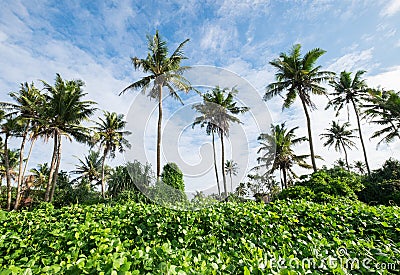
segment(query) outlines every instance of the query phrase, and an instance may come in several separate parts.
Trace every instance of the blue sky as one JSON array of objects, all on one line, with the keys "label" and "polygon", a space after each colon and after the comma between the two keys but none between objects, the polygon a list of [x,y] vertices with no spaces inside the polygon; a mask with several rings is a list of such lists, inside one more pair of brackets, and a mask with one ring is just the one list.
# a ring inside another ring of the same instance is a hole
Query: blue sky
[{"label": "blue sky", "polygon": [[[38,79],[44,79],[51,84],[57,72],[67,79],[78,78],[86,82],[85,90],[89,93],[89,98],[97,101],[100,108],[127,114],[135,96],[133,92],[119,98],[118,93],[131,82],[136,80],[143,74],[134,71],[130,61],[131,56],[144,57],[147,51],[146,34],[152,34],[158,29],[172,49],[185,39],[191,38],[185,48],[185,52],[189,59],[185,61],[185,65],[208,65],[226,68],[248,80],[262,96],[266,85],[274,80],[274,69],[267,63],[284,51],[288,51],[294,43],[302,43],[304,51],[318,47],[328,52],[319,59],[323,68],[335,71],[365,69],[368,84],[375,87],[379,85],[391,89],[400,90],[400,0],[352,0],[334,1],[329,0],[313,1],[290,0],[174,1],[129,1],[47,1],[43,0],[15,1],[1,0],[0,19],[0,101],[7,100],[7,92],[18,90],[20,82],[33,81],[40,87]],[[332,112],[323,112],[327,99],[314,98],[319,110],[312,113],[316,152],[326,159],[318,165],[329,165],[340,156],[336,151],[323,149],[318,136],[334,118]],[[304,116],[299,104],[295,104],[292,109],[281,112],[281,101],[276,99],[266,103],[275,122],[288,121],[289,126],[299,126],[298,135],[306,135]],[[368,141],[368,154],[375,169],[389,156],[395,156],[400,149],[399,141],[375,150],[376,140]],[[86,149],[66,144],[62,165],[66,169],[72,169],[76,161],[71,155],[82,156]],[[34,162],[50,161],[50,146],[38,145],[34,154]],[[350,160],[362,160],[362,151],[350,152]],[[375,126],[364,125],[365,136],[369,137]],[[298,152],[307,152],[307,146],[300,146]],[[155,139],[153,134],[148,140]]]}]

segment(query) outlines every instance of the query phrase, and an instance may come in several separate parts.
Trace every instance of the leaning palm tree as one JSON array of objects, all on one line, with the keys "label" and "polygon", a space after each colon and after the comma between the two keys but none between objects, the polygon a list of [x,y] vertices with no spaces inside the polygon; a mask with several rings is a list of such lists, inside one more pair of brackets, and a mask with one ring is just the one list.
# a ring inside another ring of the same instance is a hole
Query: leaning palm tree
[{"label": "leaning palm tree", "polygon": [[281,183],[282,189],[287,188],[290,181],[297,176],[291,168],[295,165],[308,169],[313,167],[305,162],[305,159],[309,157],[309,155],[296,155],[292,147],[302,142],[307,141],[307,137],[296,137],[294,131],[299,128],[297,127],[288,130],[284,122],[279,125],[271,125],[271,134],[261,133],[258,139],[261,146],[257,153],[263,153],[257,160],[260,165],[256,166],[254,170],[266,169],[266,173],[263,175],[271,174],[279,169],[281,176]]},{"label": "leaning palm tree", "polygon": [[157,30],[155,34],[152,38],[150,35],[147,36],[149,53],[146,58],[142,59],[135,57],[131,58],[135,70],[141,70],[145,73],[150,74],[131,84],[122,91],[120,95],[129,90],[141,89],[142,93],[146,92],[148,88],[152,85],[149,92],[149,97],[158,100],[158,114],[157,137],[157,165],[156,171],[157,175],[157,179],[159,179],[161,174],[161,154],[162,120],[163,116],[162,99],[163,86],[167,88],[171,97],[178,100],[182,103],[182,101],[177,92],[179,90],[183,91],[187,93],[191,88],[188,80],[182,76],[183,72],[190,67],[181,66],[181,61],[187,59],[184,55],[182,48],[189,40],[188,38],[180,44],[172,54],[168,58],[168,49],[166,41],[162,39]]},{"label": "leaning palm tree", "polygon": [[325,52],[324,50],[317,48],[307,52],[302,58],[300,54],[301,44],[296,44],[289,53],[281,53],[279,57],[269,63],[278,70],[275,75],[277,81],[268,85],[264,98],[266,101],[280,94],[284,91],[287,91],[282,108],[289,108],[298,96],[305,112],[307,126],[311,160],[314,171],[318,171],[316,165],[311,126],[311,121],[309,113],[310,110],[317,109],[311,98],[311,94],[319,95],[323,95],[326,93],[326,89],[319,84],[330,80],[335,73],[327,71],[321,71],[321,66],[314,66],[320,56],[322,56]]},{"label": "leaning palm tree", "polygon": [[101,168],[101,183],[102,193],[103,199],[105,196],[105,161],[106,157],[110,156],[111,158],[115,158],[115,151],[118,149],[119,152],[124,152],[126,148],[130,148],[131,146],[127,139],[124,137],[132,133],[124,130],[126,123],[123,119],[124,115],[113,112],[104,111],[104,118],[99,118],[100,122],[96,122],[96,126],[94,128],[95,132],[94,143],[98,143],[103,152]]},{"label": "leaning palm tree", "polygon": [[88,94],[83,92],[82,87],[85,84],[80,80],[76,80],[64,81],[58,73],[56,77],[54,86],[49,85],[47,82],[43,81],[44,87],[47,93],[45,94],[46,100],[45,104],[39,109],[39,116],[38,120],[41,125],[37,133],[38,136],[42,136],[47,140],[52,137],[54,141],[54,146],[50,168],[49,181],[46,188],[45,197],[45,201],[51,202],[53,198],[59,170],[61,158],[62,138],[63,136],[72,142],[72,138],[79,142],[88,142],[90,136],[88,128],[83,126],[82,122],[87,121],[96,110],[93,106],[95,102],[82,99]]},{"label": "leaning palm tree", "polygon": [[362,76],[366,71],[358,70],[355,75],[353,79],[351,76],[352,72],[341,71],[340,76],[330,82],[330,85],[336,90],[328,95],[335,97],[329,101],[326,109],[332,107],[333,107],[336,112],[336,116],[338,116],[341,110],[345,107],[347,107],[347,113],[349,118],[349,104],[353,107],[357,122],[359,135],[361,143],[363,150],[364,158],[368,173],[370,176],[370,170],[368,162],[366,150],[362,133],[360,119],[360,111],[361,103],[364,97],[368,95],[367,90],[367,86],[364,79],[362,79]]},{"label": "leaning palm tree", "polygon": [[230,176],[231,190],[231,192],[233,192],[233,188],[232,175],[236,176],[238,172],[238,167],[237,163],[232,160],[227,160],[225,164],[225,174]]},{"label": "leaning palm tree", "polygon": [[71,171],[72,174],[75,174],[79,176],[74,180],[79,180],[86,179],[88,180],[90,184],[97,184],[101,182],[102,172],[102,157],[100,156],[100,152],[90,150],[88,155],[84,157],[84,160],[80,159],[78,159],[80,164],[76,165],[76,170]]},{"label": "leaning palm tree", "polygon": [[340,126],[339,122],[332,121],[331,127],[326,129],[326,133],[319,135],[324,139],[326,139],[326,141],[323,145],[329,148],[333,145],[335,150],[339,152],[343,151],[345,156],[345,160],[347,168],[350,172],[350,167],[348,161],[348,156],[346,148],[351,150],[351,149],[356,147],[355,142],[352,141],[352,139],[357,137],[352,134],[357,130],[353,129],[347,129],[351,126],[349,122],[346,122]]},{"label": "leaning palm tree", "polygon": [[221,168],[224,187],[224,193],[227,197],[227,191],[225,171],[225,154],[224,137],[229,137],[229,128],[232,123],[241,123],[240,119],[234,115],[247,112],[250,108],[246,107],[238,107],[234,97],[237,95],[238,91],[235,87],[230,90],[227,88],[222,89],[217,86],[215,88],[203,95],[203,102],[194,106],[196,110],[205,115],[206,115],[207,119],[218,134],[221,142]]}]

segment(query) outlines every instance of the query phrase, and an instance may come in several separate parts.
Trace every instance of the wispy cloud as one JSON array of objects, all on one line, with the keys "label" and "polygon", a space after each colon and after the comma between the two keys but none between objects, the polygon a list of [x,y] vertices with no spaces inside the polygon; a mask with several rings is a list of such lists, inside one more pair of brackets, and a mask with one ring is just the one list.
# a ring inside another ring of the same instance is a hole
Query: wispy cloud
[{"label": "wispy cloud", "polygon": [[360,51],[356,51],[352,53],[347,54],[334,60],[333,61],[327,68],[327,70],[335,72],[340,72],[344,70],[349,71],[353,71],[368,68],[372,68],[371,63],[373,56],[373,48],[371,48],[366,50]]},{"label": "wispy cloud", "polygon": [[390,0],[384,7],[381,11],[380,14],[382,16],[389,16],[389,17],[394,15],[400,11],[400,0]]}]

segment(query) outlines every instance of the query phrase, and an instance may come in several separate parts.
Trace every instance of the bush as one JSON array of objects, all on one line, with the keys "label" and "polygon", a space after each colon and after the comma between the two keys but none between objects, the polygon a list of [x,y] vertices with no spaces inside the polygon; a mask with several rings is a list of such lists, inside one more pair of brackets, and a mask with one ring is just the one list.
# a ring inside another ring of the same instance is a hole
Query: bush
[{"label": "bush", "polygon": [[335,167],[331,169],[324,169],[316,172],[304,178],[293,187],[284,190],[276,197],[279,199],[296,199],[305,198],[312,201],[319,202],[330,202],[334,201],[338,198],[345,198],[353,200],[357,199],[357,196],[355,192],[360,191],[363,187],[360,176],[352,172],[347,171],[340,167]]},{"label": "bush", "polygon": [[365,177],[364,182],[365,188],[357,193],[359,200],[369,204],[378,204],[389,205],[394,203],[400,206],[400,162],[391,158],[385,162],[381,168],[376,170],[372,172],[370,177]]},{"label": "bush", "polygon": [[172,187],[177,190],[184,191],[185,188],[183,178],[183,174],[176,163],[168,163],[163,167],[163,171],[161,175],[161,176],[163,183]]}]

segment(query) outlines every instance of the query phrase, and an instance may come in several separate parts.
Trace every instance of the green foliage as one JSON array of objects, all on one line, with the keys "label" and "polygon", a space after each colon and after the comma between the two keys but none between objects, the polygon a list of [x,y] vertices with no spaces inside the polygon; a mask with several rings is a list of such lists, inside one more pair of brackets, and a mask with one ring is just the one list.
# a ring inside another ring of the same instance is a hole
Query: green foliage
[{"label": "green foliage", "polygon": [[163,183],[183,192],[185,188],[183,178],[183,174],[176,163],[168,163],[163,167],[163,171],[161,175],[161,176]]},{"label": "green foliage", "polygon": [[[100,204],[88,206],[76,205],[58,209],[47,203],[32,211],[8,212],[0,211],[0,274],[312,274],[398,274],[400,264],[398,256],[400,252],[400,208],[396,206],[385,206],[373,207],[360,203],[318,204],[301,200],[297,201],[277,201],[268,205],[251,202],[241,203],[221,203],[196,211],[174,211],[157,205],[129,202],[114,205]],[[338,261],[355,258],[361,261],[367,258],[372,269],[375,264],[396,264],[396,269],[373,270],[361,265],[350,270],[341,265],[332,266],[327,263],[330,256]],[[311,259],[315,265],[301,265],[303,259]],[[290,270],[276,264],[281,257]],[[339,249],[347,251],[338,257]]]},{"label": "green foliage", "polygon": [[310,200],[319,202],[332,201],[336,200],[338,198],[345,198],[354,200],[358,198],[355,192],[360,191],[363,187],[360,176],[352,172],[347,171],[340,167],[335,167],[333,168],[320,170],[308,176],[291,188],[282,191],[278,196],[279,199],[283,199],[287,198],[294,199],[306,198]]},{"label": "green foliage", "polygon": [[400,161],[393,159],[389,159],[383,164],[382,168],[376,170],[372,172],[370,177],[365,177],[364,182],[365,187],[362,191],[357,194],[360,200],[369,204],[384,204],[386,205],[396,203],[394,204],[400,205]]},{"label": "green foliage", "polygon": [[121,192],[128,191],[133,192],[140,193],[140,189],[141,191],[147,190],[151,184],[154,179],[154,172],[153,172],[150,164],[141,164],[139,161],[135,160],[132,162],[127,162],[126,164],[115,167],[112,172],[109,181],[109,186],[108,190],[109,194],[113,197],[118,197]]}]

